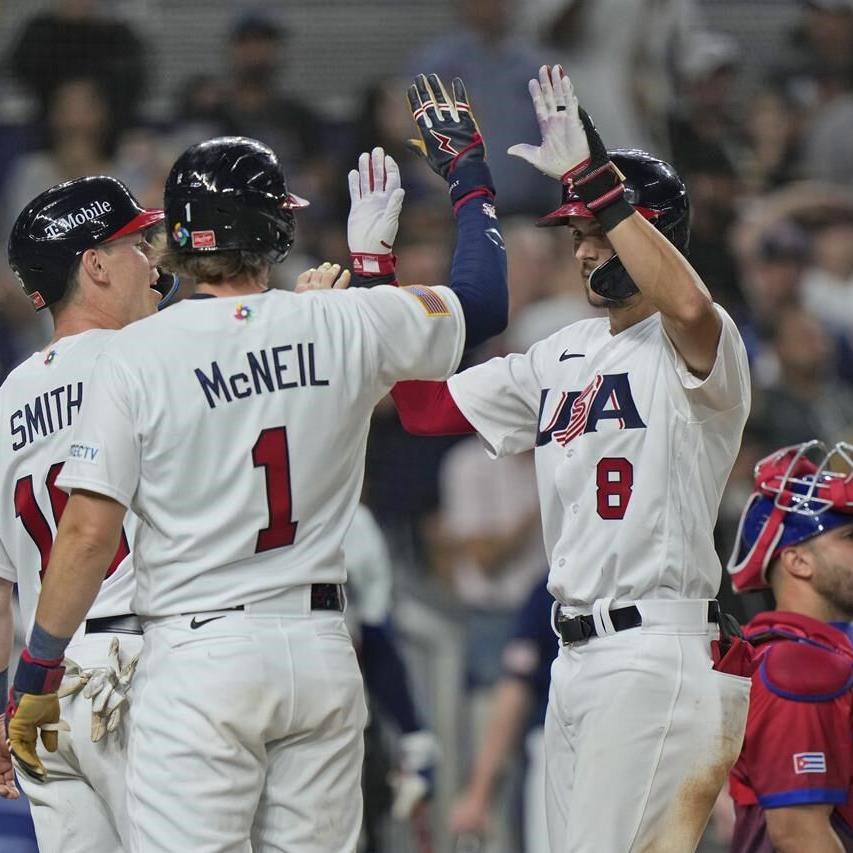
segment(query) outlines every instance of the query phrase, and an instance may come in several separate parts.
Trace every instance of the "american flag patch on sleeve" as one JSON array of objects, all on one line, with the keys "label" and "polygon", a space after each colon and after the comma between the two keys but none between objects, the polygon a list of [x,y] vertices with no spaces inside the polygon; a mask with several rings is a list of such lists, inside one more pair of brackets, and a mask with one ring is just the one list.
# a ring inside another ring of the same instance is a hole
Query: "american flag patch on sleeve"
[{"label": "american flag patch on sleeve", "polygon": [[826,773],[826,760],[824,752],[802,752],[793,755],[794,765],[795,774],[818,773]]},{"label": "american flag patch on sleeve", "polygon": [[450,316],[450,310],[448,306],[441,296],[431,288],[426,286],[415,285],[400,288],[409,293],[419,301],[424,309],[427,315],[431,317]]}]

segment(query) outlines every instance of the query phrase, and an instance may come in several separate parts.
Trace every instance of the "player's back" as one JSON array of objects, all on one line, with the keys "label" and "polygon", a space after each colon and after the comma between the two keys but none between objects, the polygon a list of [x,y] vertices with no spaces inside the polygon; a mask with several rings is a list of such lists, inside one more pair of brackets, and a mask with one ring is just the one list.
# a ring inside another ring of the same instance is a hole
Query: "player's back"
[{"label": "player's back", "polygon": [[[142,520],[136,546],[139,571],[137,611],[144,615],[163,615],[233,606],[267,597],[283,587],[311,582],[344,582],[342,542],[360,494],[369,421],[374,406],[398,377],[447,376],[457,365],[465,338],[460,306],[447,288],[404,294],[390,287],[367,291],[296,294],[274,291],[242,297],[190,299],[119,333],[99,364],[112,388],[122,388],[123,424],[92,423],[77,435],[76,482],[117,465],[122,471],[137,466],[138,488],[115,498],[132,504]],[[126,460],[112,450],[110,432],[138,437]]]},{"label": "player's back", "polygon": [[[69,452],[72,428],[83,406],[91,372],[97,356],[115,331],[95,329],[61,339],[16,367],[0,388],[0,416],[3,433],[2,467],[0,476],[0,537],[11,566],[0,566],[0,575],[17,582],[24,621],[28,623],[32,619],[58,522],[68,496],[55,486],[55,481]],[[128,517],[121,545],[90,614],[95,618],[129,613],[133,581],[128,539],[128,526],[134,520]]]}]

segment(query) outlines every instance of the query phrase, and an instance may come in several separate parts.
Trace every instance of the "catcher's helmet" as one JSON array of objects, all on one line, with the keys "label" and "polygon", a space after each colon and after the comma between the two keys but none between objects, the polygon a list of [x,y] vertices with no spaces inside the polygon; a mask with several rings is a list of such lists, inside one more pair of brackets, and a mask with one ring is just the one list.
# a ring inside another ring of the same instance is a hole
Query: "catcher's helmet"
[{"label": "catcher's helmet", "polygon": [[[817,440],[784,448],[762,459],[755,467],[755,488],[742,513],[733,552],[728,562],[728,568],[734,589],[739,592],[768,587],[766,574],[768,566],[785,548],[807,540],[840,526],[853,523],[853,446],[841,442],[829,449]],[[830,470],[836,462],[846,468],[846,473]]]},{"label": "catcher's helmet", "polygon": [[[687,250],[689,239],[690,209],[686,186],[671,165],[643,151],[632,149],[617,149],[609,152],[612,162],[624,176],[624,197],[638,212],[651,222],[684,254]],[[592,271],[589,284],[592,290],[602,296],[612,299],[623,299],[639,291],[616,255]],[[536,223],[541,227],[565,225],[571,216],[593,218],[593,214],[571,186],[564,184],[561,205]]]},{"label": "catcher's helmet", "polygon": [[[107,175],[75,179],[55,186],[38,195],[19,215],[12,229],[8,245],[8,259],[10,266],[36,309],[41,310],[61,300],[67,289],[71,272],[77,260],[89,248],[145,229],[164,220],[164,212],[159,209],[144,209],[124,183]],[[157,288],[165,294],[166,282],[158,282]]]},{"label": "catcher's helmet", "polygon": [[219,137],[189,147],[176,161],[166,181],[164,202],[168,245],[174,252],[196,254],[240,249],[262,254],[272,264],[285,259],[293,243],[295,228],[294,209],[306,206],[308,202],[288,192],[284,172],[274,152],[263,143],[244,137]]}]

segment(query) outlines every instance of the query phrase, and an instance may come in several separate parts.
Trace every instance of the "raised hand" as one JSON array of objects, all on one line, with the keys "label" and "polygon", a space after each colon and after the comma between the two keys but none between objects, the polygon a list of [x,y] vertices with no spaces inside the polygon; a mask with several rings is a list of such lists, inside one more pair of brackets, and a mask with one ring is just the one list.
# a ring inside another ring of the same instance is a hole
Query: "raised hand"
[{"label": "raised hand", "polygon": [[413,117],[420,133],[420,139],[408,139],[407,146],[426,160],[434,171],[449,182],[455,169],[463,163],[485,160],[485,143],[472,113],[464,84],[460,78],[454,78],[451,84],[452,98],[436,74],[425,75],[420,74],[408,89],[408,97]]},{"label": "raised hand", "polygon": [[531,79],[528,86],[542,137],[542,143],[538,146],[522,143],[510,147],[507,153],[523,159],[548,176],[560,180],[567,174],[590,160],[590,149],[572,83],[560,65],[540,67],[538,79]]},{"label": "raised hand", "polygon": [[401,187],[399,168],[393,158],[379,146],[369,153],[365,152],[360,155],[357,170],[351,170],[348,176],[351,204],[347,227],[348,242],[355,275],[375,275],[393,273],[394,269],[393,245],[397,232],[405,192]]}]

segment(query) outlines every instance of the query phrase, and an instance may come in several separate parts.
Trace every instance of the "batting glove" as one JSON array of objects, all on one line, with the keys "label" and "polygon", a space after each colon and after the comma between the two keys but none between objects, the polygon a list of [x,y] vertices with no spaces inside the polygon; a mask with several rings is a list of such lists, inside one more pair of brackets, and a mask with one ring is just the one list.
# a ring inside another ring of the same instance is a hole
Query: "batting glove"
[{"label": "batting glove", "polygon": [[451,85],[452,98],[436,74],[418,75],[408,90],[408,97],[413,117],[420,133],[420,139],[407,139],[407,146],[418,155],[425,159],[433,170],[448,182],[451,199],[455,207],[471,194],[494,196],[495,192],[489,168],[485,161],[486,152],[485,143],[471,109],[462,79],[454,78]]},{"label": "batting glove", "polygon": [[128,706],[128,694],[131,680],[138,664],[139,655],[133,655],[123,667],[120,660],[120,645],[117,637],[112,637],[108,653],[108,666],[89,670],[84,670],[72,660],[66,658],[67,676],[58,692],[59,698],[76,694],[82,690],[84,698],[92,701],[92,713],[90,729],[91,740],[96,743],[119,728],[122,717]]},{"label": "batting glove", "polygon": [[410,818],[417,805],[431,796],[434,788],[434,769],[439,757],[438,741],[430,731],[417,731],[401,736],[399,744],[400,754],[400,769],[390,774],[389,779],[393,794],[391,814],[395,820],[406,820]]},{"label": "batting glove", "polygon": [[609,230],[633,212],[633,208],[624,200],[623,176],[611,161],[602,141],[590,117],[578,103],[572,84],[560,65],[540,67],[538,80],[530,80],[529,89],[543,140],[541,145],[518,144],[507,149],[510,155],[520,157],[545,174],[569,186],[594,214],[605,230]]},{"label": "batting glove", "polygon": [[375,147],[371,153],[364,152],[359,156],[358,169],[350,171],[348,178],[351,203],[347,231],[353,270],[356,276],[394,274],[395,259],[393,245],[397,232],[405,192],[401,187],[399,168],[393,158],[385,153],[381,147]]},{"label": "batting glove", "polygon": [[6,711],[9,749],[21,769],[37,781],[43,781],[46,776],[46,770],[36,751],[36,742],[39,735],[45,748],[51,753],[58,749],[58,733],[62,730],[69,730],[67,724],[60,721],[59,701],[57,693],[65,671],[62,660],[40,660],[32,658],[28,650],[24,648],[17,668]]}]

